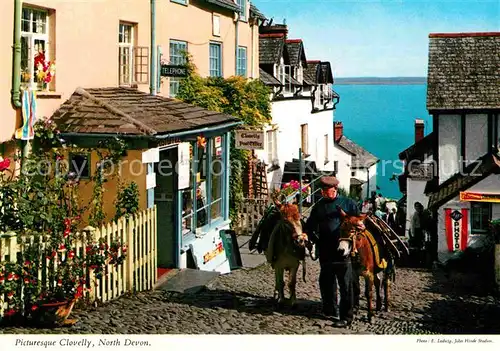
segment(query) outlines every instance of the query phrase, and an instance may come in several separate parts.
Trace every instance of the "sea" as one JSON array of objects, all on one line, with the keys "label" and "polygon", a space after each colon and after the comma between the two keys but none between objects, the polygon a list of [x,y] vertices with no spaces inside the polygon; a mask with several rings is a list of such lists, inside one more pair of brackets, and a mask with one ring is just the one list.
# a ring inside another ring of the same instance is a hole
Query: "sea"
[{"label": "sea", "polygon": [[406,84],[398,84],[402,81],[393,81],[387,80],[380,84],[361,84],[357,82],[353,84],[334,84],[334,90],[340,95],[340,100],[334,112],[334,121],[343,121],[344,135],[376,156],[380,159],[377,169],[377,191],[385,197],[398,200],[403,196],[399,190],[398,180],[393,176],[402,174],[402,164],[399,160],[398,154],[414,143],[414,127],[415,119],[424,119],[425,131],[425,136],[432,131],[432,118],[426,110],[426,86],[425,82]]}]

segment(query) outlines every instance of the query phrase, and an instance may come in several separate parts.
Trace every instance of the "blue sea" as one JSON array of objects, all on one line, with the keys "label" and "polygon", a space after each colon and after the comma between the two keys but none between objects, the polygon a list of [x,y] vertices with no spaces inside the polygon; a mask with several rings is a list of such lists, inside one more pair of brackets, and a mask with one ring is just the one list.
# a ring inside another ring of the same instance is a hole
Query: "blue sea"
[{"label": "blue sea", "polygon": [[[401,174],[401,162],[393,163],[399,159],[398,154],[414,143],[414,125],[415,119],[423,119],[425,123],[425,136],[432,131],[432,118],[426,110],[426,84],[418,85],[335,85],[334,89],[340,96],[340,101],[334,113],[334,120],[343,122],[344,134],[349,138],[376,156],[380,159],[377,170],[377,184],[383,196],[399,200],[402,196],[399,190],[397,179],[393,181],[389,180],[393,174]],[[384,160],[387,160],[385,166],[383,166]]]}]

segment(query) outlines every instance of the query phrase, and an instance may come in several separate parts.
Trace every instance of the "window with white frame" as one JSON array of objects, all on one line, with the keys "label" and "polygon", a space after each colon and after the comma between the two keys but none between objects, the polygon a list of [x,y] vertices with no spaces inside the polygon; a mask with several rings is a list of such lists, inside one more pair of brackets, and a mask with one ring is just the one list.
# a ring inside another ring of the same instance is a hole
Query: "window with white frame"
[{"label": "window with white frame", "polygon": [[240,19],[244,21],[245,21],[247,16],[246,15],[247,6],[246,5],[247,0],[237,0],[237,3],[240,9]]},{"label": "window with white frame", "polygon": [[236,74],[241,76],[243,77],[247,77],[247,48],[245,47],[239,46],[238,49],[237,53],[238,53],[237,57],[237,61]]},{"label": "window with white frame", "polygon": [[484,234],[488,232],[489,228],[489,222],[490,224],[492,210],[491,203],[477,202],[471,202],[471,230],[472,234]]},{"label": "window with white frame", "polygon": [[[170,40],[169,54],[170,56],[170,64],[175,65],[186,65],[186,57],[183,55],[188,51],[187,42],[183,41],[174,40]],[[175,97],[179,90],[180,83],[183,78],[173,77],[169,77],[169,93],[170,97]]]},{"label": "window with white frame", "polygon": [[119,85],[131,85],[133,81],[133,58],[134,36],[134,26],[131,24],[120,23],[119,26]]},{"label": "window with white frame", "polygon": [[219,43],[210,43],[209,48],[209,72],[211,77],[221,77],[222,75],[222,45]]},{"label": "window with white frame", "polygon": [[267,163],[269,164],[273,164],[273,163],[277,158],[277,130],[273,129],[274,130],[269,130],[266,132],[267,146]]},{"label": "window with white frame", "polygon": [[49,16],[46,10],[23,7],[22,11],[21,28],[21,78],[22,86],[40,90],[49,83],[54,72],[48,64],[51,60],[49,49]]},{"label": "window with white frame", "polygon": [[136,25],[123,22],[119,24],[119,33],[118,37],[119,47],[119,85],[130,85],[138,83],[141,84],[145,84],[149,82],[149,48],[136,46],[135,39],[135,33],[137,29]]}]

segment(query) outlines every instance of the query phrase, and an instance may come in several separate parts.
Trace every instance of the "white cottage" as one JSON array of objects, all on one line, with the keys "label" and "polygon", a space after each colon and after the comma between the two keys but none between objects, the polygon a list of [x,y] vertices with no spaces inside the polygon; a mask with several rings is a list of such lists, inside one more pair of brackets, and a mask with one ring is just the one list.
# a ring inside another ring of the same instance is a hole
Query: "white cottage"
[{"label": "white cottage", "polygon": [[307,60],[303,41],[299,39],[287,39],[287,25],[276,24],[260,26],[259,51],[260,79],[267,85],[272,88],[272,122],[265,130],[265,149],[256,151],[257,158],[265,162],[268,174],[267,179],[270,188],[279,188],[283,182],[292,179],[298,179],[297,164],[299,157],[299,148],[302,149],[302,156],[307,165],[306,170],[334,171],[332,123],[334,109],[340,98],[332,89],[333,81],[333,75],[329,62]]},{"label": "white cottage", "polygon": [[438,219],[438,255],[440,260],[446,260],[454,251],[463,250],[468,246],[478,245],[487,233],[490,220],[500,218],[500,158],[499,154],[500,72],[500,32],[485,33],[430,34],[427,100],[427,109],[433,117],[433,130],[436,134],[433,149],[433,160],[436,167],[435,178],[428,183],[426,191],[429,196],[428,207],[433,210]]},{"label": "white cottage", "polygon": [[343,123],[340,121],[334,121],[334,167],[336,175],[340,182],[340,186],[352,194],[362,199],[369,198],[372,191],[377,191],[377,186],[376,182],[377,176],[377,168],[378,158],[356,143],[344,135],[343,128]]},{"label": "white cottage", "polygon": [[410,146],[399,154],[399,158],[404,164],[404,169],[402,174],[398,176],[399,188],[406,198],[406,203],[405,236],[409,237],[410,224],[412,216],[415,212],[414,207],[418,201],[426,208],[428,204],[428,197],[425,193],[425,189],[428,181],[432,180],[433,176],[433,149],[435,133],[432,132],[425,136],[425,126],[423,120],[417,119],[415,122],[415,142]]}]

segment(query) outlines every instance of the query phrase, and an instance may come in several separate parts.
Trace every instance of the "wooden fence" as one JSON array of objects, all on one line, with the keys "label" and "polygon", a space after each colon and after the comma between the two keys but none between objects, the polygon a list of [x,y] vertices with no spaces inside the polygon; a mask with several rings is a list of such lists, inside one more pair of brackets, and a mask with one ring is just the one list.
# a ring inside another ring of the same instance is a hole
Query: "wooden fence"
[{"label": "wooden fence", "polygon": [[237,235],[252,235],[263,216],[266,208],[270,201],[266,199],[244,199],[242,204],[238,211],[238,215],[236,223],[233,224],[233,229]]},{"label": "wooden fence", "polygon": [[[87,226],[84,231],[92,237],[94,242],[102,238],[108,244],[117,241],[127,246],[126,260],[119,266],[107,265],[108,274],[96,280],[88,281],[90,288],[84,292],[84,296],[92,302],[96,301],[105,302],[116,298],[125,293],[151,290],[157,281],[157,215],[156,206],[131,216],[125,217],[96,229]],[[0,236],[0,265],[10,262],[16,262],[19,253],[22,253],[27,243],[34,244],[34,237],[18,238],[16,234],[11,232]],[[59,260],[58,256],[66,253],[56,252],[54,258],[42,257],[45,247],[49,244],[50,236],[43,236],[39,240],[40,265],[38,271],[38,282],[44,286],[48,285],[48,270],[52,259],[55,266]],[[82,233],[78,233],[74,236],[78,238],[75,242],[75,255],[84,258],[86,254],[86,242]],[[3,315],[5,307],[6,296],[0,296],[0,320]],[[87,271],[87,277],[93,277],[92,271]]]}]

